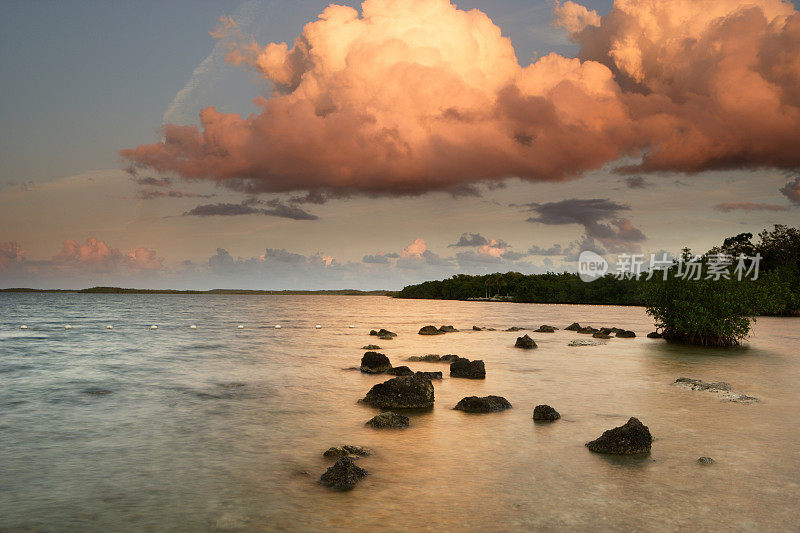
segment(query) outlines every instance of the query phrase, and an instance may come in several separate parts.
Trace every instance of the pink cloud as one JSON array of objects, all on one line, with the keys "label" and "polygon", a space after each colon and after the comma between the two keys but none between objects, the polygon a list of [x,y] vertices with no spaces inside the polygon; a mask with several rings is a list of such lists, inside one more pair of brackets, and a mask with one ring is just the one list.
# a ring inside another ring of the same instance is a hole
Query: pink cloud
[{"label": "pink cloud", "polygon": [[21,264],[24,260],[24,252],[19,244],[20,243],[8,241],[0,243],[0,269],[4,269],[16,264]]},{"label": "pink cloud", "polygon": [[568,180],[627,155],[644,159],[630,168],[642,172],[663,170],[693,172],[710,169],[770,167],[793,168],[800,164],[800,16],[790,2],[779,0],[684,0],[678,3],[659,0],[616,1],[610,13],[601,17],[574,2],[555,3],[557,20],[580,46],[579,59],[550,54],[523,68],[517,59],[511,42],[483,12],[459,10],[447,0],[365,0],[360,14],[350,7],[331,5],[292,43],[269,43],[265,48],[241,36],[228,19],[217,34],[229,47],[229,61],[254,69],[276,88],[271,98],[255,98],[258,112],[245,118],[206,107],[200,114],[201,127],[165,125],[162,142],[120,151],[130,164],[193,179],[209,179],[244,192],[328,191],[337,194],[416,194],[515,176],[534,181]]}]

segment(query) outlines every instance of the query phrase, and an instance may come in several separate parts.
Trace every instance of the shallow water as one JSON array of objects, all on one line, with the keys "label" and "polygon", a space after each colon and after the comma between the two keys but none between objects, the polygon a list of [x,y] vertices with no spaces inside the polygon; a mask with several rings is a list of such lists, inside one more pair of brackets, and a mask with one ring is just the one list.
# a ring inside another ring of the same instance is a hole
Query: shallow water
[{"label": "shallow water", "polygon": [[[762,318],[745,347],[726,350],[674,346],[644,338],[653,325],[641,308],[399,300],[380,297],[295,296],[0,294],[0,528],[50,531],[331,530],[517,531],[522,530],[796,530],[800,519],[800,371],[798,318]],[[356,403],[373,385],[388,378],[352,372],[370,342],[379,344],[395,365],[444,372],[444,380],[435,382],[436,408],[412,415],[410,430],[377,432],[363,423],[379,411]],[[551,324],[562,328],[574,321],[634,329],[637,339],[613,339],[597,347],[567,347],[569,340],[587,337],[570,332],[532,335],[540,346],[532,352],[513,348],[516,333],[467,331],[475,324],[500,328]],[[591,454],[583,444],[632,416],[638,416],[656,437],[650,457],[623,459]],[[359,461],[371,474],[350,493],[335,493],[315,483],[330,463],[321,453],[330,446],[347,443],[372,447],[377,454]],[[408,356],[453,353],[486,361],[487,380],[449,379],[446,364],[403,362]],[[720,401],[716,395],[671,386],[681,376],[730,383],[735,389],[763,400],[748,406]],[[450,409],[465,395],[504,395],[515,407],[500,414],[472,415]],[[559,410],[563,419],[545,426],[531,421],[532,408],[542,402]],[[453,325],[463,331],[435,337],[419,337],[417,330],[428,323]],[[367,331],[383,326],[400,334],[394,341],[375,340]],[[710,467],[695,463],[701,455],[717,459]]]}]

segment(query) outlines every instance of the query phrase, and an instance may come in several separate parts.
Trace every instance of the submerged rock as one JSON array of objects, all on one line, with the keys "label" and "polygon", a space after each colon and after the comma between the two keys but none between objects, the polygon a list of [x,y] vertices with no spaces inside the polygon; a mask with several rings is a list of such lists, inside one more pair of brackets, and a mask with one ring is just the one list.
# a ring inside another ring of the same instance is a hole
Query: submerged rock
[{"label": "submerged rock", "polygon": [[453,409],[473,413],[485,413],[501,411],[513,407],[504,397],[490,395],[485,397],[478,397],[474,396],[462,398]]},{"label": "submerged rock", "polygon": [[485,366],[483,360],[477,360],[471,361],[465,358],[459,358],[458,360],[454,361],[450,364],[450,376],[452,377],[474,379],[485,379]]},{"label": "submerged rock", "polygon": [[416,362],[438,362],[441,360],[441,356],[437,354],[427,354],[422,356],[411,356],[407,358],[407,361]]},{"label": "submerged rock", "polygon": [[431,380],[441,380],[443,376],[441,371],[429,372],[424,372],[418,371],[414,374],[418,377]]},{"label": "submerged rock", "polygon": [[397,336],[397,334],[388,330],[382,328],[379,330],[371,330],[369,334],[372,336],[385,337],[390,337],[392,338]]},{"label": "submerged rock", "polygon": [[652,437],[648,427],[643,424],[635,417],[631,417],[625,425],[605,431],[597,440],[586,443],[586,445],[592,452],[604,454],[623,455],[631,455],[649,453],[651,449]]},{"label": "submerged rock", "polygon": [[439,329],[440,332],[445,333],[455,332],[459,332],[459,330],[455,328],[451,325],[442,325]]},{"label": "submerged rock", "polygon": [[377,429],[396,429],[409,427],[410,423],[409,417],[398,413],[390,412],[384,412],[374,417],[367,422],[366,425]]},{"label": "submerged rock", "polygon": [[325,486],[338,490],[352,490],[360,480],[368,475],[368,471],[356,465],[351,457],[344,456],[338,459],[334,465],[327,469],[327,471],[321,476],[320,481]]},{"label": "submerged rock", "polygon": [[534,340],[527,334],[522,337],[518,337],[516,340],[515,347],[525,349],[533,349],[538,347]]},{"label": "submerged rock", "polygon": [[396,335],[391,335],[385,334],[383,335],[379,335],[378,338],[382,340],[393,340]]},{"label": "submerged rock", "polygon": [[558,328],[548,325],[541,325],[538,329],[533,332],[540,333],[554,333]]},{"label": "submerged rock", "polygon": [[433,407],[434,401],[434,389],[430,380],[415,376],[403,376],[394,378],[374,386],[361,401],[367,404],[382,409],[424,409]]},{"label": "submerged rock", "polygon": [[362,347],[362,349],[367,350],[373,351],[376,350],[380,350],[381,348],[380,346],[372,344]]},{"label": "submerged rock", "polygon": [[484,331],[484,328],[475,325],[472,327],[473,331]]},{"label": "submerged rock", "polygon": [[418,333],[420,334],[418,335],[441,335],[445,333],[441,331],[434,326],[432,325],[428,325],[430,326],[425,326],[420,329]]},{"label": "submerged rock", "polygon": [[544,404],[542,405],[538,405],[534,408],[533,415],[533,420],[538,421],[554,421],[560,419],[560,414],[553,408],[548,405]]},{"label": "submerged rock", "polygon": [[618,330],[616,333],[616,337],[619,338],[635,338],[636,336],[635,332],[628,330]]},{"label": "submerged rock", "polygon": [[580,324],[576,322],[574,322],[569,326],[565,328],[565,330],[570,331],[578,331],[582,328]]},{"label": "submerged rock", "polygon": [[737,403],[748,404],[758,403],[761,401],[758,398],[747,395],[737,391],[733,390],[730,384],[723,382],[709,383],[699,380],[683,377],[675,380],[674,385],[697,391],[705,391],[717,394],[721,400]]},{"label": "submerged rock", "polygon": [[401,366],[399,367],[394,367],[386,371],[385,373],[390,375],[401,376],[405,376],[414,375],[414,373],[409,367],[405,366]]},{"label": "submerged rock", "polygon": [[713,458],[703,456],[705,457],[702,457],[698,458],[697,462],[702,465],[710,465],[715,463],[716,462]]},{"label": "submerged rock", "polygon": [[572,347],[595,346],[600,346],[606,344],[598,340],[582,339],[576,339],[568,343],[568,346]]},{"label": "submerged rock", "polygon": [[441,355],[440,361],[443,362],[452,362],[461,359],[461,357],[457,355],[453,354],[447,354],[442,356]]},{"label": "submerged rock", "polygon": [[647,338],[654,339],[661,339],[662,337],[661,333],[657,332],[652,332],[647,334]]},{"label": "submerged rock", "polygon": [[363,355],[361,362],[360,370],[365,373],[374,374],[384,373],[392,368],[390,361],[386,355],[377,352],[369,351]]},{"label": "submerged rock", "polygon": [[98,396],[112,394],[111,390],[95,387],[91,387],[81,391],[85,394]]},{"label": "submerged rock", "polygon": [[511,327],[505,330],[507,332],[513,332],[524,331],[525,329],[526,328],[519,327],[513,326],[515,327]]},{"label": "submerged rock", "polygon": [[593,338],[602,339],[610,339],[611,337],[610,335],[602,330],[595,332],[592,336]]},{"label": "submerged rock", "polygon": [[369,456],[373,454],[372,450],[364,447],[353,445],[341,445],[339,446],[331,447],[323,453],[323,456],[327,458],[349,456]]},{"label": "submerged rock", "polygon": [[593,327],[589,326],[585,326],[576,331],[578,332],[576,333],[585,334],[593,334],[599,331],[599,330]]}]

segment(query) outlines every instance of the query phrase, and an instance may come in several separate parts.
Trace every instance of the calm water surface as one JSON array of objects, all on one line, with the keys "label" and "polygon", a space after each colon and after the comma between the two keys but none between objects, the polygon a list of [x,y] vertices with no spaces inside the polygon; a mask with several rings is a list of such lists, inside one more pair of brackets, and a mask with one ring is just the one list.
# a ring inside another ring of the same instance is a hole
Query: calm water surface
[{"label": "calm water surface", "polygon": [[[95,531],[425,530],[436,531],[605,530],[796,531],[800,522],[800,318],[760,318],[746,347],[727,350],[672,346],[643,338],[653,325],[641,308],[395,300],[379,297],[0,294],[0,530]],[[406,364],[416,370],[444,370],[445,379],[435,384],[436,407],[430,412],[413,415],[410,430],[381,432],[363,426],[378,411],[356,403],[373,385],[386,379],[346,369],[359,364],[363,345],[377,342],[395,365]],[[466,331],[474,325],[537,327],[545,322],[563,328],[573,321],[634,329],[638,339],[614,339],[599,347],[567,347],[569,340],[587,337],[569,332],[533,335],[540,348],[532,352],[513,349],[516,333],[464,331],[433,338],[415,334],[422,325],[449,324]],[[639,417],[656,437],[651,456],[640,459],[617,459],[590,453],[583,444],[632,416]],[[369,446],[377,452],[359,463],[372,474],[350,493],[335,493],[315,483],[330,463],[321,454],[330,446],[345,443]],[[427,353],[453,353],[486,361],[487,380],[448,379],[447,365],[403,362],[409,356]],[[711,393],[689,391],[670,385],[681,376],[731,383],[735,389],[762,399],[759,405],[724,403]],[[515,408],[498,414],[473,415],[451,410],[462,396],[504,395]],[[531,410],[538,403],[552,404],[563,416],[551,425],[533,424]],[[400,333],[394,341],[378,341],[367,332],[380,326]],[[696,463],[698,456],[713,456],[718,462],[707,468]]]}]

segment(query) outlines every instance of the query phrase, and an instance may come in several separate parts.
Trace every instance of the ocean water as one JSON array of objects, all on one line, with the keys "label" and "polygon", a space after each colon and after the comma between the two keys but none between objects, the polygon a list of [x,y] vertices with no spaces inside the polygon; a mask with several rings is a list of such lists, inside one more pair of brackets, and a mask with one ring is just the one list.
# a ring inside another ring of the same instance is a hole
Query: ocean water
[{"label": "ocean water", "polygon": [[[400,300],[381,297],[297,296],[0,294],[0,529],[30,531],[445,531],[600,530],[797,531],[800,520],[800,318],[762,318],[747,345],[734,349],[705,349],[672,345],[644,338],[653,325],[642,308]],[[443,381],[434,381],[436,402],[433,410],[411,415],[411,429],[379,432],[363,425],[379,411],[357,403],[373,385],[389,378],[352,371],[369,343],[379,343],[394,365],[445,372]],[[529,352],[513,348],[517,332],[470,332],[472,325],[537,327],[547,323],[563,328],[574,321],[633,329],[637,339],[613,339],[598,347],[567,347],[568,341],[586,336],[560,330],[554,334],[532,334],[540,348]],[[583,444],[633,416],[648,425],[655,438],[649,457],[617,458],[590,453]],[[357,444],[375,449],[375,455],[359,461],[370,473],[352,492],[336,493],[316,483],[330,463],[321,453],[336,444]],[[449,379],[447,364],[405,362],[407,356],[447,352],[486,361],[486,380]],[[762,399],[752,406],[725,402],[712,393],[686,390],[671,385],[679,377],[728,382],[737,390]],[[514,407],[502,413],[477,415],[451,410],[462,396],[504,395]],[[532,422],[532,408],[542,402],[557,408],[563,419],[547,425]],[[419,327],[449,323],[463,331],[435,337],[417,336]],[[392,341],[377,340],[367,332],[381,326],[400,334]],[[710,455],[717,463],[704,467],[695,461]]]}]

